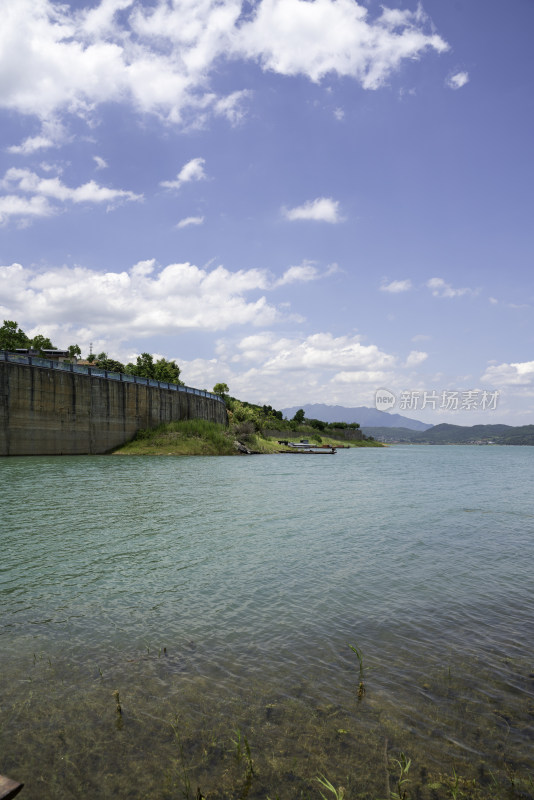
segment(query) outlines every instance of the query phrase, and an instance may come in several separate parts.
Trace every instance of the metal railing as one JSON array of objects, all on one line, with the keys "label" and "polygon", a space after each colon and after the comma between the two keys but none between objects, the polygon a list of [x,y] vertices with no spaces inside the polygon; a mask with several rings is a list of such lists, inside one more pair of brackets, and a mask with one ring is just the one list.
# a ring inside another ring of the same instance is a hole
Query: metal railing
[{"label": "metal railing", "polygon": [[116,381],[140,384],[156,388],[167,389],[173,391],[183,392],[213,399],[223,403],[225,402],[220,396],[210,392],[182,385],[174,384],[129,374],[113,372],[95,367],[60,361],[0,350],[0,361],[4,361],[14,363],[74,373]]}]

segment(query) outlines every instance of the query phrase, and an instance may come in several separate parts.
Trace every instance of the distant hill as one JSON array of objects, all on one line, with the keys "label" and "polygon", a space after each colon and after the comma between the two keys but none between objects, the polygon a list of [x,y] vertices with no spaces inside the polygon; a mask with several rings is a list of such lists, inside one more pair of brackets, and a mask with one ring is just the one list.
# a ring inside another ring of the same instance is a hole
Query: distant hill
[{"label": "distant hill", "polygon": [[502,445],[534,445],[534,425],[518,426],[510,426],[502,424],[466,426],[459,426],[444,423],[435,426],[425,431],[416,431],[405,428],[398,428],[362,426],[364,434],[380,440],[428,444],[447,444],[492,443]]},{"label": "distant hill", "polygon": [[361,429],[365,436],[371,436],[379,441],[390,442],[402,442],[413,443],[420,441],[419,436],[424,432],[402,427],[370,426],[362,426]]},{"label": "distant hill", "polygon": [[317,419],[327,422],[334,422],[359,423],[362,428],[372,426],[389,427],[402,427],[417,431],[425,431],[433,426],[398,414],[393,414],[368,407],[345,407],[337,405],[317,404],[309,404],[282,409],[284,415],[290,420],[301,407],[304,411],[307,419]]}]

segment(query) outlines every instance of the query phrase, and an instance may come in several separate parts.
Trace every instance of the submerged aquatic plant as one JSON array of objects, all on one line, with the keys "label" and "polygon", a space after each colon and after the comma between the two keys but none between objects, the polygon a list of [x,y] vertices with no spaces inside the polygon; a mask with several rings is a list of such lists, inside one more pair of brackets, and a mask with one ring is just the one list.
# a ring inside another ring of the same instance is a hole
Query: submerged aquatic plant
[{"label": "submerged aquatic plant", "polygon": [[353,645],[348,643],[349,648],[355,653],[358,659],[359,665],[359,676],[358,695],[358,699],[361,700],[365,693],[364,674],[363,655],[361,650]]},{"label": "submerged aquatic plant", "polygon": [[116,711],[118,715],[122,715],[122,709],[120,701],[120,697],[119,690],[114,690],[112,694],[116,702]]},{"label": "submerged aquatic plant", "polygon": [[399,769],[399,776],[397,780],[397,794],[392,796],[397,800],[405,800],[406,796],[406,792],[403,787],[409,780],[407,776],[411,765],[411,760],[401,751],[399,759],[394,759]]},{"label": "submerged aquatic plant", "polygon": [[[192,800],[192,789],[189,777],[189,767],[186,762],[183,743],[179,730],[180,719],[176,716],[174,721],[171,725],[175,738],[178,744],[179,758],[182,776],[183,791],[183,795],[186,800]],[[197,798],[202,797],[199,787],[197,790]]]},{"label": "submerged aquatic plant", "polygon": [[243,753],[242,750],[242,740],[241,731],[237,729],[235,732],[237,738],[231,740],[235,747],[235,752],[234,752],[237,762],[241,761]]},{"label": "submerged aquatic plant", "polygon": [[[345,794],[345,789],[340,786],[337,790],[334,786],[324,775],[316,776],[316,780],[325,788],[332,793],[336,800],[344,800]],[[320,793],[323,800],[329,800],[321,791]]]},{"label": "submerged aquatic plant", "polygon": [[242,736],[241,732],[238,728],[235,732],[237,738],[231,740],[235,747],[235,757],[239,763],[242,759],[244,754],[246,758],[247,764],[244,783],[241,793],[239,796],[239,800],[245,800],[248,796],[254,774],[254,767],[249,744],[246,736]]}]

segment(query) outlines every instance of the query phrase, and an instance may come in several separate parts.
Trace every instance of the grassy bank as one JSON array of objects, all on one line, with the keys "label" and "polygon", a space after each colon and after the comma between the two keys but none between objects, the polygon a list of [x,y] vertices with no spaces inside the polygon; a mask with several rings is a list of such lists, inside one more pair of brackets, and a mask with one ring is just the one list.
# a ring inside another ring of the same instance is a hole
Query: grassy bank
[{"label": "grassy bank", "polygon": [[116,450],[115,454],[126,455],[233,455],[237,452],[234,444],[235,436],[229,429],[222,425],[198,419],[177,421],[167,424],[163,424],[152,430],[140,430],[132,441]]},{"label": "grassy bank", "polygon": [[[154,429],[139,431],[133,440],[115,451],[119,455],[240,455],[245,448],[254,453],[271,454],[287,449],[285,445],[280,445],[276,437],[267,437],[248,424],[225,426],[203,420],[184,420],[161,425]],[[328,436],[318,436],[315,430],[312,435],[303,425],[301,430],[288,432],[288,439],[298,441],[302,438],[309,438],[310,444],[322,444],[340,447],[340,441]],[[382,446],[378,442],[367,441],[342,442],[344,446],[357,447]],[[236,443],[242,446],[241,451]]]}]

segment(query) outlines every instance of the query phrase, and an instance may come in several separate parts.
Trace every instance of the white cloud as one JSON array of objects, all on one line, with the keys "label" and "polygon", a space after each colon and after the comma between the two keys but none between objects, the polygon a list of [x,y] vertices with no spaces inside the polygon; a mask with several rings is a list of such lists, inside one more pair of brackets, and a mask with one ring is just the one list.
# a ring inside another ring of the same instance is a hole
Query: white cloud
[{"label": "white cloud", "polygon": [[[344,369],[353,372],[381,369],[392,367],[396,359],[382,351],[376,345],[362,345],[359,336],[345,336],[335,337],[329,333],[315,333],[303,339],[272,339],[267,347],[268,355],[261,368],[268,371],[294,371],[312,369],[326,369],[330,371]],[[246,357],[246,346],[243,350],[243,356]]]},{"label": "white cloud", "polygon": [[55,142],[50,138],[43,136],[27,137],[20,145],[14,145],[7,148],[7,152],[14,154],[28,155],[42,149],[46,149],[55,146]]},{"label": "white cloud", "polygon": [[[43,178],[28,169],[10,168],[0,182],[0,187],[11,194],[0,196],[0,221],[4,222],[11,216],[17,216],[30,218],[34,216],[49,216],[58,211],[59,205],[50,205],[49,200],[59,203],[90,203],[95,204],[104,203],[111,204],[121,201],[139,201],[143,197],[130,191],[112,189],[99,185],[93,180],[80,186],[72,188],[65,185],[58,177],[48,178]],[[23,195],[32,195],[29,199]],[[17,191],[19,195],[12,193]]]},{"label": "white cloud", "polygon": [[383,282],[381,286],[379,290],[391,293],[399,293],[407,291],[411,289],[412,285],[411,280],[407,279],[405,280],[395,280],[389,283]]},{"label": "white cloud", "polygon": [[184,165],[178,174],[176,179],[172,181],[164,181],[160,182],[160,185],[165,188],[172,189],[178,189],[185,183],[195,181],[205,180],[207,176],[204,171],[205,159],[199,157],[191,160]]},{"label": "white cloud", "polygon": [[49,204],[48,200],[44,197],[35,197],[27,198],[14,195],[5,195],[0,197],[0,224],[4,224],[12,217],[28,220],[32,218],[52,216],[55,212],[54,207]]},{"label": "white cloud", "polygon": [[178,222],[176,226],[179,229],[181,229],[192,225],[197,226],[202,225],[204,221],[204,216],[190,216],[183,219]]},{"label": "white cloud", "polygon": [[117,12],[128,8],[133,5],[133,0],[101,0],[100,4],[88,10],[84,10],[81,17],[83,30],[87,35],[95,37],[108,35],[114,33],[114,19]]},{"label": "white cloud", "polygon": [[275,286],[281,286],[296,282],[307,282],[317,279],[319,275],[317,268],[308,262],[305,262],[301,265],[289,267],[279,279],[275,282]]},{"label": "white cloud", "polygon": [[528,362],[515,362],[489,366],[481,380],[497,386],[502,385],[534,385],[534,361]]},{"label": "white cloud", "polygon": [[[96,349],[110,352],[122,360],[128,360],[140,339],[163,337],[170,345],[158,345],[168,357],[176,357],[183,368],[183,379],[191,385],[209,388],[217,381],[226,380],[238,396],[252,400],[290,404],[313,398],[317,401],[350,404],[371,403],[374,390],[381,385],[395,386],[406,367],[394,355],[373,344],[366,343],[357,335],[337,336],[329,332],[276,334],[268,328],[283,321],[287,325],[291,320],[265,297],[278,283],[268,271],[255,269],[231,271],[221,266],[210,269],[198,267],[190,263],[173,263],[160,268],[153,258],[138,262],[127,271],[103,273],[79,266],[50,268],[42,271],[17,264],[0,267],[0,295],[5,318],[16,319],[25,330],[48,332],[59,347],[77,340],[85,353],[91,341]],[[234,329],[245,328],[245,336],[218,340],[215,358],[182,361],[178,336],[192,332],[225,331],[228,337]],[[305,281],[321,275],[305,263],[302,269],[290,267],[285,274],[288,279]],[[408,361],[423,360],[412,353]]]},{"label": "white cloud", "polygon": [[339,213],[339,201],[335,201],[331,198],[317,198],[300,206],[290,209],[283,209],[284,217],[290,221],[295,221],[306,220],[327,222],[335,224],[344,220]]},{"label": "white cloud", "polygon": [[93,160],[95,161],[96,165],[96,169],[99,170],[107,168],[108,166],[107,162],[102,158],[99,156],[93,156]]},{"label": "white cloud", "polygon": [[333,113],[335,117],[338,121],[342,121],[345,117],[345,113],[343,109],[341,108],[336,108]]},{"label": "white cloud", "polygon": [[374,386],[378,386],[386,380],[387,373],[382,371],[368,370],[361,370],[356,372],[352,372],[342,371],[333,376],[333,381],[345,384],[371,384]]},{"label": "white cloud", "polygon": [[477,291],[469,288],[453,288],[450,284],[446,283],[442,278],[435,277],[427,281],[426,285],[432,292],[433,296],[450,298],[462,296],[468,294],[475,295]]},{"label": "white cloud", "polygon": [[393,71],[397,70],[404,59],[418,59],[428,48],[442,53],[449,47],[438,35],[424,32],[425,20],[421,11],[413,12],[383,8],[379,17],[370,21],[367,9],[353,0],[316,0],[312,3],[301,0],[263,0],[258,6],[254,17],[240,27],[234,39],[235,52],[259,61],[264,68],[285,75],[303,75],[316,82],[331,73],[354,78],[366,89],[376,89],[383,85]]},{"label": "white cloud", "polygon": [[[375,389],[384,381],[392,384],[392,373],[397,359],[373,345],[364,345],[357,336],[337,337],[326,331],[305,336],[297,334],[281,337],[267,330],[244,336],[241,340],[222,339],[217,343],[216,359],[199,359],[182,363],[184,380],[194,385],[205,385],[207,381],[226,380],[230,386],[232,393],[255,402],[276,402],[279,407],[312,400],[316,402],[340,402],[351,405],[359,404],[363,397],[371,404]],[[288,372],[293,378],[288,381]]]},{"label": "white cloud", "polygon": [[[224,114],[234,123],[241,118],[247,87],[238,85],[226,96],[217,95],[209,86],[209,78],[220,59],[257,61],[263,69],[286,75],[302,75],[316,82],[331,73],[352,78],[366,89],[378,89],[403,62],[421,58],[427,51],[444,52],[449,46],[432,31],[422,12],[385,9],[372,19],[365,7],[354,0],[260,0],[247,20],[242,20],[242,0],[175,0],[171,3],[137,3],[132,0],[101,0],[90,8],[81,9],[49,0],[19,0],[4,4],[0,34],[0,107],[48,120],[65,112],[88,117],[98,105],[109,102],[130,103],[136,110],[157,115],[175,123],[196,123],[209,113]],[[27,148],[38,145],[28,141]]]},{"label": "white cloud", "polygon": [[[20,145],[14,145],[6,148],[8,153],[20,155],[30,155],[40,150],[56,147],[65,142],[68,138],[63,125],[57,118],[44,119],[41,126],[41,132],[39,135],[27,137]],[[1,104],[1,89],[0,91],[0,106]]]},{"label": "white cloud", "polygon": [[[205,331],[223,330],[235,325],[267,326],[282,319],[281,312],[266,300],[265,292],[273,289],[276,283],[268,271],[256,269],[231,271],[219,265],[213,269],[200,268],[190,263],[173,263],[159,269],[153,259],[137,262],[129,271],[104,273],[79,266],[52,268],[41,272],[16,264],[0,267],[0,296],[4,307],[9,310],[10,317],[21,321],[28,327],[54,324],[70,327],[84,327],[94,339],[103,338],[124,341],[135,336],[171,335],[190,330]],[[33,210],[34,214],[46,215],[47,209],[37,205]],[[303,271],[300,275],[293,273],[293,280],[308,280]]]},{"label": "white cloud", "polygon": [[463,71],[455,74],[448,77],[446,81],[446,85],[451,89],[456,90],[461,88],[466,85],[469,81],[469,76],[467,72]]},{"label": "white cloud", "polygon": [[252,92],[249,90],[238,90],[216,101],[214,107],[214,111],[216,115],[225,117],[232,125],[236,125],[243,121],[245,114],[244,106],[246,101],[252,97]]},{"label": "white cloud", "polygon": [[414,351],[416,350],[410,352],[406,360],[405,367],[410,368],[415,367],[424,362],[428,357],[428,353],[421,351]]}]

